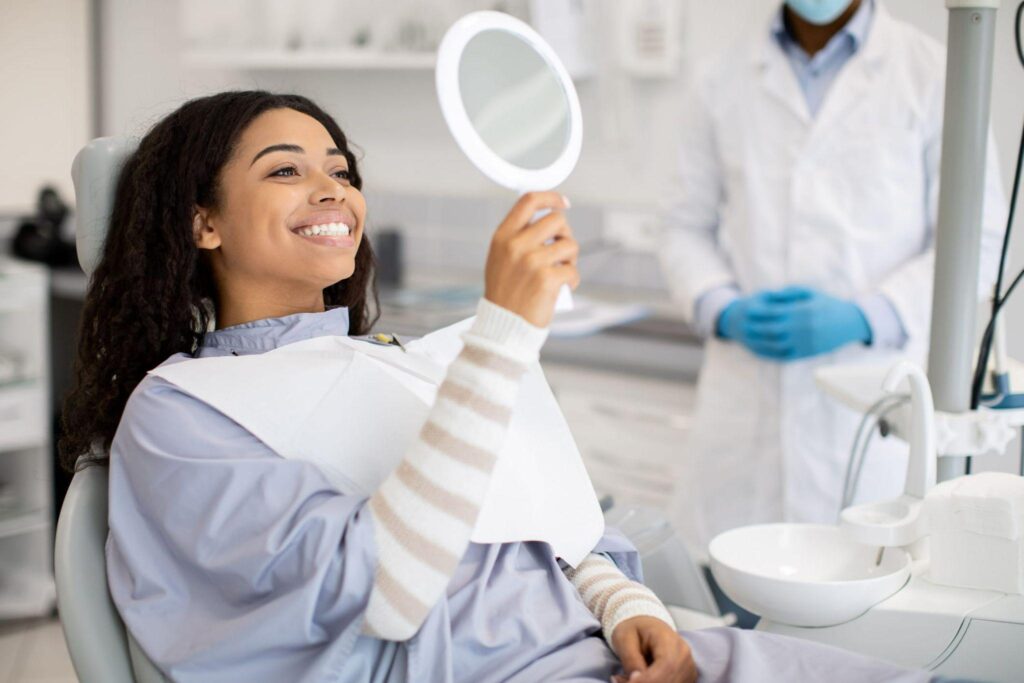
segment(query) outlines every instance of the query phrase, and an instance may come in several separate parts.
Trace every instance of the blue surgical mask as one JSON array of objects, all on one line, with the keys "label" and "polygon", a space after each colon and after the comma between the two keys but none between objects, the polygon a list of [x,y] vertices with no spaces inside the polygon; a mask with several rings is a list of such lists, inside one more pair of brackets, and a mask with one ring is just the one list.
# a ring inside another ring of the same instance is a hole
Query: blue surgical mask
[{"label": "blue surgical mask", "polygon": [[838,18],[850,5],[852,0],[785,0],[786,4],[803,19],[815,25],[826,25]]}]

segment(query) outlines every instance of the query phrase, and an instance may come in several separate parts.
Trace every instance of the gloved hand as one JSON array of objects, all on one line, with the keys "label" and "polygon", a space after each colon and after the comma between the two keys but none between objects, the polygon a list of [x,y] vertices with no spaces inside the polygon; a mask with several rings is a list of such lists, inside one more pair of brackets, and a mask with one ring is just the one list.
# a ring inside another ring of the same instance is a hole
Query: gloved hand
[{"label": "gloved hand", "polygon": [[855,303],[834,297],[812,288],[802,287],[788,287],[780,290],[764,292],[760,318],[751,321],[748,334],[762,344],[767,340],[771,341],[772,357],[777,360],[795,360],[823,354],[852,342],[871,343],[872,331],[864,314]]},{"label": "gloved hand", "polygon": [[830,296],[812,288],[794,286],[778,290],[766,291],[735,300],[718,317],[716,332],[720,337],[738,342],[759,357],[777,361],[795,360],[822,354],[854,341],[870,343],[872,336],[870,327],[864,314],[856,304]]},{"label": "gloved hand", "polygon": [[[721,338],[737,342],[759,357],[776,360],[783,360],[783,354],[789,350],[789,346],[782,343],[769,332],[763,331],[765,326],[782,323],[782,315],[777,311],[773,310],[770,297],[773,293],[765,291],[739,298],[731,302],[720,314],[716,323],[716,334]],[[774,293],[776,303],[785,300],[779,293]]]}]

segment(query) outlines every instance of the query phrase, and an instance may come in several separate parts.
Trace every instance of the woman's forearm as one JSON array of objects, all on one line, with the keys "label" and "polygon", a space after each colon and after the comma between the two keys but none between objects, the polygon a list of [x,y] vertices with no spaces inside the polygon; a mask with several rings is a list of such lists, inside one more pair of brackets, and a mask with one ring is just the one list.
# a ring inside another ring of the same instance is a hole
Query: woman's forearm
[{"label": "woman's forearm", "polygon": [[482,299],[473,327],[463,336],[465,347],[449,368],[428,418],[409,453],[369,500],[368,507],[374,517],[378,562],[363,629],[366,634],[386,640],[404,641],[414,635],[446,587],[467,546],[489,486],[491,475],[505,438],[523,374],[537,358],[547,333],[504,309]]},{"label": "woman's forearm", "polygon": [[640,583],[628,579],[612,561],[601,555],[591,554],[575,568],[566,571],[566,575],[579,593],[583,601],[601,624],[603,633],[608,645],[612,644],[612,634],[617,626],[627,619],[638,616],[649,616],[658,618],[675,628],[674,623],[666,608],[650,589]]}]

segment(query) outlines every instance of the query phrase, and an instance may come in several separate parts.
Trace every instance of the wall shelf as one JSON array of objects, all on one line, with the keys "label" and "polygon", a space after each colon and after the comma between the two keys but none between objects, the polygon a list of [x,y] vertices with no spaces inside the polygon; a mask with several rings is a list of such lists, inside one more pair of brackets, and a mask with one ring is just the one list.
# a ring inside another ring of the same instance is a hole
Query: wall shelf
[{"label": "wall shelf", "polygon": [[183,54],[184,65],[194,68],[257,70],[350,70],[355,71],[392,70],[399,71],[432,70],[436,62],[436,55],[431,52],[390,52],[343,50],[313,50],[295,51],[273,50],[210,51],[194,50]]}]

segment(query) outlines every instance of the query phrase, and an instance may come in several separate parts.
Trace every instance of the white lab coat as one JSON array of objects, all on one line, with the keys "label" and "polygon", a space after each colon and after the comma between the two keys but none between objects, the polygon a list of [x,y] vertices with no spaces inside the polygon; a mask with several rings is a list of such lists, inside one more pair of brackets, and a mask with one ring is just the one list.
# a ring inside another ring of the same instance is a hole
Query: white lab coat
[{"label": "white lab coat", "polygon": [[[868,38],[839,74],[813,119],[792,68],[768,28],[699,70],[682,121],[678,176],[666,222],[666,244],[661,253],[665,274],[685,313],[692,316],[698,298],[715,287],[735,283],[745,294],[792,284],[808,285],[847,299],[881,291],[897,311],[909,340],[900,354],[924,363],[929,331],[943,103],[944,48],[914,28],[894,20],[879,2]],[[694,426],[682,459],[672,516],[678,528],[699,553],[716,533],[738,526],[771,521],[834,522],[838,513],[844,474],[858,417],[818,390],[812,378],[818,366],[840,362],[884,363],[898,352],[855,344],[816,358],[783,364],[759,360],[739,344],[709,338],[699,382]],[[1005,218],[1005,203],[990,135],[979,292],[991,290]],[[905,476],[905,451],[889,439],[872,450],[860,483],[858,500],[899,494]]]}]

